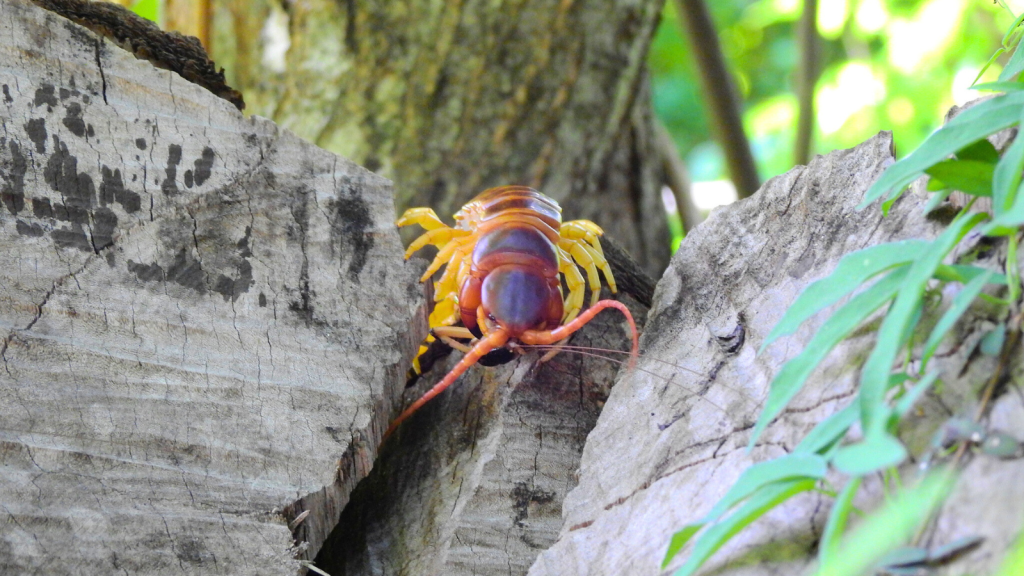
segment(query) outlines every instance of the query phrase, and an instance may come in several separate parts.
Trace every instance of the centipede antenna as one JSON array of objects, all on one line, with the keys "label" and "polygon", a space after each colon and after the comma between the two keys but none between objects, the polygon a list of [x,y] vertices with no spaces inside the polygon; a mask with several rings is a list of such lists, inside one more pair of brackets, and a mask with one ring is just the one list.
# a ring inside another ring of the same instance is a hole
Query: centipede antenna
[{"label": "centipede antenna", "polygon": [[387,439],[390,435],[403,421],[407,419],[421,407],[446,389],[483,356],[494,349],[502,346],[508,341],[509,337],[505,331],[500,329],[489,333],[480,340],[439,383],[434,386],[399,415],[392,423],[385,432],[382,441]]}]

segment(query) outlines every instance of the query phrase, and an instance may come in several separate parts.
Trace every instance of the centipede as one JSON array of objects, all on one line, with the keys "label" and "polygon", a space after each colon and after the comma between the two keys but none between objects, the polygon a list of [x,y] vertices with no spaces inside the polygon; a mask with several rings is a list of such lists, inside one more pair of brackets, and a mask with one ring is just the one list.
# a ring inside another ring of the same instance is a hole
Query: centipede
[{"label": "centipede", "polygon": [[[600,242],[604,230],[589,220],[562,221],[561,208],[556,201],[541,192],[527,186],[503,186],[485,190],[455,213],[455,227],[447,226],[431,208],[410,208],[395,222],[398,227],[418,225],[426,231],[407,247],[405,259],[431,244],[439,250],[419,281],[426,282],[440,271],[441,275],[434,283],[434,306],[428,320],[430,332],[413,362],[413,371],[420,371],[419,359],[436,338],[464,352],[464,356],[440,381],[407,408],[391,424],[383,436],[387,438],[411,415],[454,383],[463,373],[490,353],[499,349],[522,350],[521,346],[558,346],[602,311],[611,307],[624,314],[632,334],[631,360],[638,357],[638,331],[628,307],[614,299],[599,300],[602,284],[617,294],[615,279]],[[588,286],[592,297],[584,310],[585,290]]]}]

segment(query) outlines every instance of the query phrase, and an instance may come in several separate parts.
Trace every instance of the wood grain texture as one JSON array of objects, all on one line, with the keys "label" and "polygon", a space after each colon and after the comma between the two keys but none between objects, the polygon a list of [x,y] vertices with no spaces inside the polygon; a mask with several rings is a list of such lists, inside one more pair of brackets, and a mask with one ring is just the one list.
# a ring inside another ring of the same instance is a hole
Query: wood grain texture
[{"label": "wood grain texture", "polygon": [[[587,218],[599,223],[657,278],[669,261],[669,236],[660,200],[661,166],[656,154],[645,58],[664,0],[519,0],[480,3],[459,1],[347,2],[316,0],[297,2],[217,0],[214,4],[213,58],[226,67],[251,109],[319,144],[395,181],[398,208],[427,205],[448,216],[486,187],[513,184],[533,185],[561,203],[568,219]],[[291,43],[284,61],[278,68],[266,57],[271,29],[283,31]]]},{"label": "wood grain texture", "polygon": [[[262,120],[245,118],[228,103],[166,71],[156,69],[79,26],[23,0],[0,0],[0,318],[0,573],[288,574],[316,553],[357,481],[369,471],[381,433],[394,413],[408,361],[422,333],[414,328],[421,296],[413,269],[403,264],[389,182]],[[313,510],[293,532],[287,523],[307,509]]]}]

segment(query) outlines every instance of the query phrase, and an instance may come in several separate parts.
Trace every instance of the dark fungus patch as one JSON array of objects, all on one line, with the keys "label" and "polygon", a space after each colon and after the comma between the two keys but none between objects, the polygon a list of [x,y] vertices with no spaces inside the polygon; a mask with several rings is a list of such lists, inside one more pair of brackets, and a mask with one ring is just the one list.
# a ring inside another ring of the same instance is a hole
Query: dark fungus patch
[{"label": "dark fungus patch", "polygon": [[41,154],[45,153],[47,136],[47,132],[45,126],[45,120],[42,118],[35,118],[29,120],[24,127],[26,132],[31,140],[35,145],[36,152]]},{"label": "dark fungus patch", "polygon": [[19,219],[16,221],[16,229],[19,234],[24,236],[39,237],[43,235],[44,231],[38,223],[27,223]]},{"label": "dark fungus patch", "polygon": [[13,98],[10,93],[8,84],[3,84],[2,89],[4,101],[5,103],[9,104],[13,102]]},{"label": "dark fungus patch", "polygon": [[164,194],[169,195],[175,195],[179,193],[176,183],[176,170],[181,161],[182,155],[182,147],[176,144],[169,145],[167,165],[165,169],[165,179],[161,184],[161,189]]},{"label": "dark fungus patch", "polygon": [[52,111],[52,108],[58,104],[55,88],[52,84],[42,84],[35,92],[33,104],[36,107],[45,104],[48,106],[48,111]]},{"label": "dark fungus patch", "polygon": [[147,148],[147,144],[145,139],[143,138],[136,138],[135,143],[136,147],[140,150],[144,150]]},{"label": "dark fungus patch", "polygon": [[97,253],[109,246],[113,245],[114,239],[114,234],[117,228],[118,220],[116,215],[113,211],[106,207],[102,207],[95,210],[93,214],[92,238],[93,250]]},{"label": "dark fungus patch", "polygon": [[374,244],[374,238],[366,232],[373,226],[368,205],[358,195],[346,198],[339,198],[328,203],[328,208],[334,216],[332,224],[332,235],[341,248],[342,259],[348,256],[347,274],[351,280],[356,280],[366,263],[368,255]]},{"label": "dark fungus patch", "polygon": [[82,116],[82,108],[80,104],[76,102],[72,102],[66,106],[66,115],[62,121],[63,125],[76,136],[83,137],[86,133],[86,126]]},{"label": "dark fungus patch", "polygon": [[77,158],[69,153],[67,146],[60,140],[58,136],[54,135],[54,152],[50,157],[44,169],[44,180],[55,191],[61,194],[64,199],[64,205],[54,205],[54,214],[58,219],[83,223],[87,221],[87,213],[95,204],[95,187],[89,174],[77,172]]},{"label": "dark fungus patch", "polygon": [[103,165],[101,168],[102,178],[99,193],[101,204],[105,206],[115,202],[121,205],[127,213],[131,214],[140,210],[141,206],[141,199],[140,195],[125,188],[122,176],[119,169],[112,170],[107,166]]},{"label": "dark fungus patch", "polygon": [[213,149],[209,147],[204,147],[200,158],[195,160],[193,164],[194,168],[194,181],[196,185],[202,185],[210,177],[215,157],[215,153]]},{"label": "dark fungus patch", "polygon": [[27,160],[18,143],[12,139],[8,143],[11,154],[11,159],[8,165],[0,166],[0,179],[4,180],[0,190],[0,200],[12,215],[17,215],[24,207],[24,181],[28,166]]},{"label": "dark fungus patch", "polygon": [[44,197],[32,198],[33,215],[38,218],[52,218],[55,216],[49,199]]},{"label": "dark fungus patch", "polygon": [[510,495],[513,501],[513,509],[515,513],[513,520],[517,526],[524,526],[524,521],[529,517],[529,505],[534,504],[542,505],[550,503],[554,501],[555,493],[535,488],[531,488],[524,483],[517,483]]},{"label": "dark fungus patch", "polygon": [[74,248],[83,251],[93,251],[93,246],[85,232],[81,223],[74,222],[67,226],[51,231],[51,237],[57,246],[63,248]]}]

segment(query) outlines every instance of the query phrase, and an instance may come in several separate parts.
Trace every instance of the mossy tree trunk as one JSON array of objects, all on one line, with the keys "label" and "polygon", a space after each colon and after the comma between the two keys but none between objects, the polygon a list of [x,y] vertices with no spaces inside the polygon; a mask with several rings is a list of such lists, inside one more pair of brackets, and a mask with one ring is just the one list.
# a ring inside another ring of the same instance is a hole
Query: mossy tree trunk
[{"label": "mossy tree trunk", "polygon": [[479,191],[494,185],[521,184],[537,187],[560,202],[567,217],[593,219],[657,276],[668,262],[668,232],[660,202],[661,168],[655,151],[645,58],[664,0],[529,0],[484,3],[413,0],[402,2],[362,2],[327,0],[298,2],[215,0],[213,8],[212,58],[227,69],[230,83],[244,93],[250,112],[268,117],[311,141],[395,181],[397,209],[428,204],[445,219]]}]

